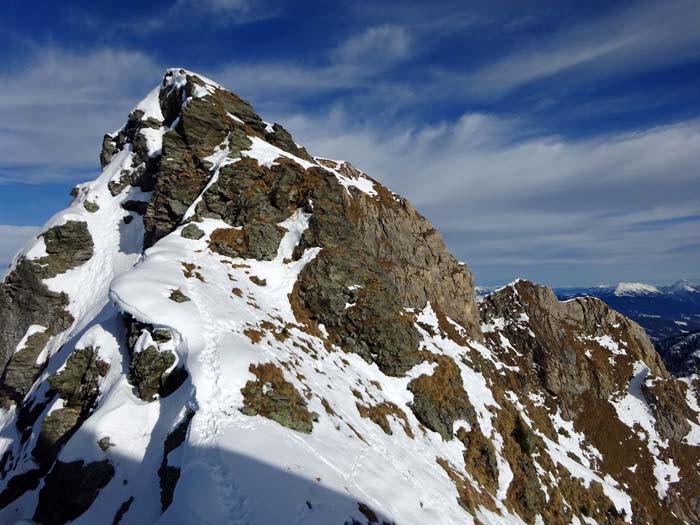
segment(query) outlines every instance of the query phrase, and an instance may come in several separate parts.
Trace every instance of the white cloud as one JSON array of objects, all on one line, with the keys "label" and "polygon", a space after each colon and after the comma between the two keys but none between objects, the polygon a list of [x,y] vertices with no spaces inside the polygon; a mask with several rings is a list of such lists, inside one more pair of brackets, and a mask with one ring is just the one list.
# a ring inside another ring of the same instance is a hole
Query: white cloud
[{"label": "white cloud", "polygon": [[0,126],[0,159],[3,167],[0,183],[12,180],[23,182],[35,182],[73,178],[77,169],[99,168],[98,158],[103,134],[122,127],[128,113],[144,95],[158,82],[162,69],[143,53],[108,49],[99,49],[86,54],[70,52],[54,48],[40,49],[21,69],[0,73],[0,83],[3,87],[3,95],[0,99],[0,111],[3,116]]},{"label": "white cloud", "polygon": [[178,0],[175,5],[175,9],[191,9],[209,12],[216,15],[240,12],[247,12],[252,8],[250,0]]},{"label": "white cloud", "polygon": [[383,25],[375,27],[370,27],[358,35],[354,35],[339,45],[333,52],[331,56],[338,62],[349,63],[360,61],[363,63],[372,62],[376,60],[385,61],[405,58],[408,54],[410,49],[410,41],[408,33],[403,27],[392,25]]},{"label": "white cloud", "polygon": [[602,19],[594,19],[540,40],[516,50],[502,59],[467,74],[444,73],[437,76],[443,83],[476,95],[489,97],[501,95],[524,84],[564,72],[588,79],[650,70],[684,62],[700,55],[700,4],[695,0],[670,0],[663,2],[634,2],[627,8]]},{"label": "white cloud", "polygon": [[287,101],[299,97],[310,97],[316,94],[366,87],[374,90],[386,81],[380,78],[388,69],[410,59],[412,50],[411,39],[408,32],[404,27],[393,25],[381,25],[367,28],[360,33],[351,35],[329,51],[320,64],[311,66],[287,61],[243,63],[234,63],[213,68],[206,73],[231,89],[244,95],[253,93],[258,100],[267,100],[274,98]]},{"label": "white cloud", "polygon": [[4,274],[6,268],[10,263],[17,252],[31,239],[40,232],[40,227],[29,226],[0,225],[0,277]]},{"label": "white cloud", "polygon": [[[195,23],[203,23],[216,26],[236,26],[273,18],[280,14],[281,10],[273,5],[273,0],[177,0],[172,6],[159,17],[152,17],[147,23],[152,30],[167,32],[172,32],[180,28],[184,25],[191,25]],[[131,23],[126,23],[123,27],[128,30]]]}]

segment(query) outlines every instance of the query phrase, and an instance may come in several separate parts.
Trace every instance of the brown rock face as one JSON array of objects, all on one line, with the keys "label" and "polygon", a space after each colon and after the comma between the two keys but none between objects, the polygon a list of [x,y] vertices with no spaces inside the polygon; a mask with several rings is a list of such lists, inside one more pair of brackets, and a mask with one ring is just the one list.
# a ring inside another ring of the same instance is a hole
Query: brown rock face
[{"label": "brown rock face", "polygon": [[357,227],[369,252],[389,269],[390,277],[395,285],[403,303],[420,310],[429,302],[449,317],[464,326],[470,336],[479,339],[481,334],[477,324],[478,313],[474,300],[474,284],[472,274],[466,266],[460,263],[449,253],[441,235],[407,200],[389,195],[384,188],[380,189],[382,206],[363,198],[358,204],[359,209]]},{"label": "brown rock face", "polygon": [[[536,380],[547,390],[563,400],[566,410],[575,410],[583,393],[590,392],[600,398],[606,398],[621,384],[625,384],[631,371],[629,364],[632,360],[639,360],[645,363],[654,374],[664,377],[668,375],[658,355],[641,327],[595,298],[580,298],[565,302],[559,302],[552,290],[521,280],[490,295],[484,301],[481,312],[487,338],[494,340],[502,332],[519,351],[525,351],[525,370],[535,370]],[[602,351],[589,358],[586,353],[591,345],[605,349],[606,340],[611,337],[625,355],[618,367],[611,367],[610,357]],[[489,332],[490,326],[504,324],[503,330]]]},{"label": "brown rock face", "polygon": [[[165,126],[172,127],[164,136],[161,156],[149,159],[140,148],[137,157],[146,169],[143,179],[154,180],[153,192],[144,217],[146,247],[172,231],[209,182],[213,167],[207,159],[225,143],[232,160],[251,147],[251,138],[258,137],[313,165],[305,168],[299,162],[281,157],[269,169],[246,157],[221,168],[216,181],[205,192],[195,211],[195,221],[202,217],[219,218],[238,230],[217,230],[209,246],[224,256],[269,260],[274,258],[283,233],[277,225],[298,210],[311,214],[309,229],[304,234],[300,249],[318,247],[323,251],[302,271],[293,301],[303,319],[326,326],[334,343],[373,361],[390,374],[400,375],[417,362],[418,340],[405,308],[423,308],[429,301],[437,311],[463,326],[471,337],[480,338],[471,272],[451,256],[437,230],[407,202],[371,180],[349,164],[313,158],[295,143],[289,133],[280,125],[267,126],[246,101],[223,89],[216,89],[204,99],[191,96],[202,83],[196,76],[187,75],[187,81],[177,87],[164,87],[159,95]],[[123,143],[138,138],[140,128],[154,125],[151,119],[138,123],[135,116],[119,135],[106,141],[105,160]],[[369,183],[374,189],[369,193],[341,185],[339,176]]]},{"label": "brown rock face", "polygon": [[[698,420],[685,401],[686,384],[670,376],[641,328],[597,299],[583,298],[559,303],[551,290],[525,281],[519,281],[488,296],[481,305],[482,326],[486,344],[503,363],[516,368],[499,379],[506,397],[508,390],[522,394],[541,392],[543,415],[558,411],[601,455],[598,471],[631,488],[633,523],[698,523],[697,488],[700,484],[696,466],[700,458],[697,448],[686,444],[690,423]],[[585,490],[565,477],[560,479],[556,495],[542,510],[541,505],[520,491],[516,501],[526,516],[536,511],[545,516],[545,523],[560,523],[559,518],[568,521],[569,511],[557,501],[564,497],[571,504],[576,501],[581,516],[590,516],[600,523],[623,523],[625,519],[600,492]],[[541,419],[533,406],[529,413],[532,429],[526,428],[522,421],[511,434],[519,444],[529,442],[530,452],[541,450],[544,444],[539,438],[523,440],[525,434],[556,437],[547,416]],[[641,411],[652,423],[658,438],[623,420],[619,403],[626,398],[647,407]],[[663,501],[658,493],[657,478],[659,465],[669,461],[679,469],[680,482],[671,485]],[[519,468],[527,465],[529,454],[519,458],[521,451],[511,446],[516,483],[510,488],[526,487],[528,474],[519,474]],[[659,438],[658,445],[649,444]]]}]

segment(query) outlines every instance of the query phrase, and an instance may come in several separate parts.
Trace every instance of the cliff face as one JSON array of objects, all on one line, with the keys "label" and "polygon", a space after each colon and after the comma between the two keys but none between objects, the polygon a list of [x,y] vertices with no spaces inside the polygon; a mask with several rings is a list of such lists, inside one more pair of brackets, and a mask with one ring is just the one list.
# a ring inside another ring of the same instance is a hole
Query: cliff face
[{"label": "cliff face", "polygon": [[376,523],[698,523],[698,383],[671,379],[639,327],[594,299],[559,303],[550,290],[521,281],[489,296],[477,310],[471,272],[450,255],[439,233],[408,203],[347,162],[311,156],[281,125],[264,122],[247,102],[208,79],[183,70],[168,70],[160,84],[130,113],[124,128],[103,138],[102,173],[95,181],[76,187],[72,206],[52,219],[41,236],[21,255],[0,289],[0,355],[3,368],[0,454],[0,520],[32,519],[40,523],[193,523],[288,523]]},{"label": "cliff face", "polygon": [[596,453],[597,469],[631,489],[634,523],[697,523],[700,518],[696,471],[700,457],[698,453],[697,380],[679,380],[670,376],[641,327],[594,298],[581,298],[559,303],[551,290],[525,281],[517,282],[486,297],[481,308],[483,327],[487,341],[502,361],[517,368],[517,379],[521,389],[540,392],[545,409],[555,407]]}]

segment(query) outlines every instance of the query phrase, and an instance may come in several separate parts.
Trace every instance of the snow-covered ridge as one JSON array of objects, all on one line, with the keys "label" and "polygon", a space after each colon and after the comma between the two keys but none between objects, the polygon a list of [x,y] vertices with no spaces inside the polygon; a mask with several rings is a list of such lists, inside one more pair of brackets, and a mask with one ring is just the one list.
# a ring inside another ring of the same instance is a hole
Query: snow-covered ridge
[{"label": "snow-covered ridge", "polygon": [[621,282],[616,286],[614,293],[617,296],[645,295],[658,294],[663,293],[658,288],[652,285],[642,283],[626,282]]}]

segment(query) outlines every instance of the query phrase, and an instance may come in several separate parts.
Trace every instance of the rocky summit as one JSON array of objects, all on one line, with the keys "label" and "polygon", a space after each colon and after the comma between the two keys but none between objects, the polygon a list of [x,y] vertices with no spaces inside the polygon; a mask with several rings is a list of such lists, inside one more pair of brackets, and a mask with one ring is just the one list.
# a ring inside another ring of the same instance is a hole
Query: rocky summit
[{"label": "rocky summit", "polygon": [[40,234],[18,255],[0,287],[0,523],[83,524],[521,524],[700,524],[700,380],[695,376],[678,379],[670,374],[640,327],[593,297],[559,302],[551,290],[521,280],[492,293],[476,306],[472,273],[449,253],[438,231],[407,202],[346,161],[314,157],[280,125],[264,122],[247,102],[204,76],[173,68],[129,115],[123,128],[104,137],[99,178],[74,188],[72,205],[52,218]]}]

